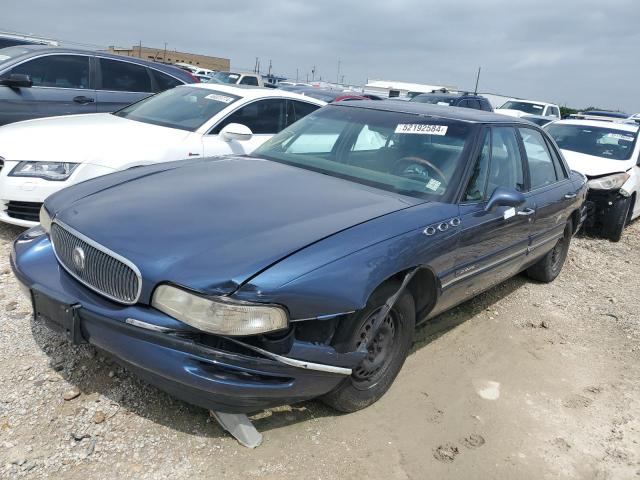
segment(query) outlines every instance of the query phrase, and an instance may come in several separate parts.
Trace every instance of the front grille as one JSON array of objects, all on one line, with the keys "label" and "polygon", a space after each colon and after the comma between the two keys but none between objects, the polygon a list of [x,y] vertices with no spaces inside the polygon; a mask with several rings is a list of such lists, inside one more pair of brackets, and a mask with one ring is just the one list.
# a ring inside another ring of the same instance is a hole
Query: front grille
[{"label": "front grille", "polygon": [[42,203],[13,201],[8,201],[6,204],[6,212],[8,216],[16,219],[39,222],[39,213]]},{"label": "front grille", "polygon": [[55,221],[51,228],[51,238],[55,253],[60,263],[69,273],[86,286],[111,299],[126,304],[135,304],[139,298],[141,287],[141,278],[138,270],[132,263],[98,244],[67,226]]}]

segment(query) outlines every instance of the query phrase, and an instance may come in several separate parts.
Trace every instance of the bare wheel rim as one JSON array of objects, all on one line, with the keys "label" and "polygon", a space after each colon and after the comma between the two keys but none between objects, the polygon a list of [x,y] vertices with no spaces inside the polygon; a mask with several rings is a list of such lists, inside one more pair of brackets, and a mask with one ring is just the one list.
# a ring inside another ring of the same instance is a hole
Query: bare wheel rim
[{"label": "bare wheel rim", "polygon": [[[395,357],[400,346],[398,341],[399,320],[398,313],[393,309],[383,321],[379,329],[368,350],[367,355],[360,365],[353,370],[352,376],[355,388],[367,388],[377,382],[384,374]],[[374,320],[379,310],[377,308],[367,319],[363,324],[357,335],[356,349],[369,341]]]}]

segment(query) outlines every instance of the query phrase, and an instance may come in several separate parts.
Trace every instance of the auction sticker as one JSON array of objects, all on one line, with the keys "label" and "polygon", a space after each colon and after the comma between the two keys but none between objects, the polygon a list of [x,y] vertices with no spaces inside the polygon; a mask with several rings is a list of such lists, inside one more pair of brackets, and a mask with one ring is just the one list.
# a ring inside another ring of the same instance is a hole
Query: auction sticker
[{"label": "auction sticker", "polygon": [[218,101],[224,103],[230,103],[234,101],[234,98],[232,97],[227,96],[218,94],[210,94],[203,97],[210,100]]},{"label": "auction sticker", "polygon": [[636,139],[632,136],[631,136],[620,134],[609,133],[607,136],[610,138],[613,138],[618,140],[622,140],[632,142]]},{"label": "auction sticker", "polygon": [[441,182],[434,179],[430,179],[428,183],[426,184],[426,188],[431,189],[429,190],[435,191],[440,187],[441,183]]},{"label": "auction sticker", "polygon": [[443,125],[423,124],[398,124],[394,133],[409,134],[437,135],[442,136],[446,135],[448,127]]}]

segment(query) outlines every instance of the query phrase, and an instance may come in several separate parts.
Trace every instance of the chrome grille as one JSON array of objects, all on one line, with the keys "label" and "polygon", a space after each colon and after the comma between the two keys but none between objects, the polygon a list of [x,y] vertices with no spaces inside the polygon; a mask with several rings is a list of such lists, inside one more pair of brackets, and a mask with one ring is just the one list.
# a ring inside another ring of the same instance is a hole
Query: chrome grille
[{"label": "chrome grille", "polygon": [[54,251],[59,262],[69,273],[86,286],[111,299],[126,304],[135,304],[139,298],[142,284],[139,271],[132,263],[98,244],[76,231],[60,222],[53,222],[50,233]]}]

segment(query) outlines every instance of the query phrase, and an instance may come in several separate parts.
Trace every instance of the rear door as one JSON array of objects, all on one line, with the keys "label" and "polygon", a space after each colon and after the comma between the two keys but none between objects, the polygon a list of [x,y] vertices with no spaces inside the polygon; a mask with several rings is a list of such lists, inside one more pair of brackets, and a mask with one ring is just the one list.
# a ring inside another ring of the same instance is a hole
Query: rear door
[{"label": "rear door", "polygon": [[2,74],[2,79],[13,74],[22,74],[29,75],[33,83],[33,87],[11,88],[0,85],[0,124],[35,118],[70,114],[91,113],[96,112],[96,93],[93,87],[92,74],[93,69],[91,56],[78,54],[52,54],[29,59],[17,65]]},{"label": "rear door", "polygon": [[[515,274],[524,260],[527,250],[535,206],[535,196],[526,192],[525,166],[516,132],[513,127],[496,126],[485,130],[481,148],[460,205],[460,233],[454,271],[441,281],[450,303],[457,303],[461,298],[471,296]],[[485,211],[486,204],[494,190],[499,187],[503,187],[523,192],[527,202],[519,208],[500,207],[490,212]]]},{"label": "rear door", "polygon": [[535,197],[537,208],[532,229],[530,252],[535,257],[539,256],[549,250],[555,240],[563,235],[566,221],[570,215],[575,196],[572,191],[574,188],[568,177],[568,173],[564,168],[556,152],[545,139],[541,132],[532,128],[520,127],[518,130],[526,153],[531,192]]},{"label": "rear door", "polygon": [[97,57],[97,111],[102,112],[112,112],[120,109],[127,105],[138,101],[154,93],[154,88],[151,73],[147,67],[132,62],[101,57]]}]

